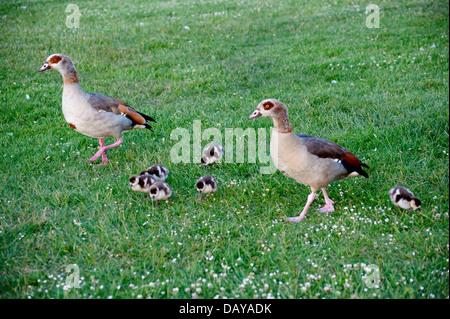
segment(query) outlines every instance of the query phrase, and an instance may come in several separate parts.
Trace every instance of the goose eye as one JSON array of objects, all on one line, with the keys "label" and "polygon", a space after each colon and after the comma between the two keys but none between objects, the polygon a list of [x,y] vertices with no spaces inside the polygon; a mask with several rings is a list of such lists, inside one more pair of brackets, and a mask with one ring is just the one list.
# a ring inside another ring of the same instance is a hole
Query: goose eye
[{"label": "goose eye", "polygon": [[271,105],[270,104],[266,104],[263,106],[265,110],[269,110],[271,107]]}]

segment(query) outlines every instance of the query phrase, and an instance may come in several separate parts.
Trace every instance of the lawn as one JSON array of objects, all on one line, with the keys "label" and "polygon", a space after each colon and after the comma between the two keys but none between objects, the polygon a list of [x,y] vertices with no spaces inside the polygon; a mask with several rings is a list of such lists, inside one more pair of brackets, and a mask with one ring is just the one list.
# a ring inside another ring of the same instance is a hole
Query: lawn
[{"label": "lawn", "polygon": [[[0,130],[0,298],[199,298],[449,298],[449,1],[380,1],[379,29],[366,27],[366,1],[236,1],[76,1],[81,14],[77,27],[72,29],[64,1],[1,1],[0,6],[1,43]],[[195,123],[201,123],[201,132],[210,129],[225,136],[227,131],[241,129],[270,134],[271,119],[246,120],[261,100],[269,97],[279,99],[287,105],[294,132],[324,137],[347,148],[369,165],[369,178],[355,177],[333,183],[327,188],[337,210],[331,214],[320,214],[317,210],[324,202],[321,192],[302,223],[286,223],[284,218],[300,214],[310,190],[279,173],[261,175],[260,168],[268,165],[260,157],[250,162],[246,145],[244,162],[236,160],[236,143],[224,151],[235,156],[204,169],[199,162],[198,146],[204,147],[210,140],[195,141]],[[60,52],[73,58],[83,90],[116,97],[156,119],[153,130],[136,130],[124,134],[124,144],[107,152],[110,165],[96,168],[86,161],[98,150],[98,141],[75,132],[65,121],[61,109],[62,80],[57,71],[37,72],[49,55]],[[174,192],[171,203],[162,202],[156,207],[145,195],[128,189],[128,178],[157,162],[171,170],[167,180]],[[400,211],[390,202],[388,190],[399,183],[411,189],[423,202],[421,212]],[[199,201],[194,181],[208,172],[220,182],[218,192]],[[181,130],[189,134],[188,162],[175,162],[172,152],[178,141],[174,133]],[[372,267],[379,268],[379,285],[371,285]],[[67,286],[76,277],[79,288]]]}]

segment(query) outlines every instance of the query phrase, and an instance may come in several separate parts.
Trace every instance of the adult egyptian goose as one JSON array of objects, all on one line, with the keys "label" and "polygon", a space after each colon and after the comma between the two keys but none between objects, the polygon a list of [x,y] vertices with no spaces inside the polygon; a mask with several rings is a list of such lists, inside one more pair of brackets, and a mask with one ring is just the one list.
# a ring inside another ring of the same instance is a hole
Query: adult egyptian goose
[{"label": "adult egyptian goose", "polygon": [[205,166],[222,160],[224,152],[224,148],[221,144],[215,143],[204,148],[201,159],[202,164]]},{"label": "adult egyptian goose", "polygon": [[416,210],[421,208],[421,201],[419,198],[415,197],[413,193],[408,189],[402,186],[396,186],[389,191],[390,198],[393,203],[400,208],[402,208],[408,210]]},{"label": "adult egyptian goose", "polygon": [[306,204],[299,216],[288,219],[293,222],[298,222],[304,219],[308,209],[315,197],[316,192],[321,189],[325,199],[325,206],[320,209],[320,212],[329,213],[334,211],[334,203],[328,196],[326,192],[326,186],[335,181],[341,179],[348,177],[361,175],[367,178],[368,174],[364,171],[362,167],[368,167],[351,152],[335,143],[317,137],[306,135],[297,135],[292,132],[292,127],[288,118],[288,114],[286,106],[278,100],[272,99],[266,99],[261,102],[256,109],[247,119],[251,119],[262,116],[269,117],[273,119],[274,126],[272,131],[270,143],[270,152],[274,165],[284,174],[302,184],[310,186],[311,191]]},{"label": "adult egyptian goose", "polygon": [[156,182],[153,178],[153,177],[148,175],[144,175],[138,176],[134,175],[130,177],[129,181],[130,185],[129,187],[134,191],[138,191],[143,192],[147,194],[149,194],[150,187]]},{"label": "adult egyptian goose", "polygon": [[155,180],[156,181],[163,182],[167,179],[169,172],[169,170],[165,167],[164,166],[159,164],[155,164],[148,168],[148,169],[141,172],[140,175],[148,175],[152,176]]},{"label": "adult egyptian goose", "polygon": [[149,192],[151,199],[156,201],[156,205],[158,205],[158,201],[161,200],[165,200],[169,198],[172,194],[172,190],[168,184],[164,182],[156,182],[150,187]]},{"label": "adult egyptian goose", "polygon": [[209,194],[213,193],[218,190],[217,189],[218,184],[216,179],[211,175],[205,175],[198,179],[196,183],[197,190],[200,196],[200,200],[202,200],[202,195],[205,194]]},{"label": "adult egyptian goose", "polygon": [[[109,162],[106,156],[106,151],[121,144],[123,140],[121,136],[123,132],[142,128],[151,129],[148,121],[155,121],[153,118],[139,112],[134,109],[123,101],[103,95],[90,93],[85,93],[79,83],[77,72],[71,59],[61,54],[53,54],[47,58],[47,60],[39,70],[41,72],[50,69],[54,69],[61,73],[63,80],[62,110],[66,121],[72,128],[81,133],[88,136],[99,139],[100,148],[96,154],[87,161],[92,162],[102,155],[102,165],[106,165]],[[104,140],[105,137],[112,137],[118,140],[114,143],[105,147]]]}]

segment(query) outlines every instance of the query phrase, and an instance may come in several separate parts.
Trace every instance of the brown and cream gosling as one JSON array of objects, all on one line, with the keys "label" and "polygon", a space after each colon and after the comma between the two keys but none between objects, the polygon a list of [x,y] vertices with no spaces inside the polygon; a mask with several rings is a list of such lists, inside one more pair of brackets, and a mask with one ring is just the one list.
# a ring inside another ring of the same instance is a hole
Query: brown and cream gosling
[{"label": "brown and cream gosling", "polygon": [[259,103],[258,107],[247,119],[252,119],[258,117],[271,117],[273,121],[274,125],[271,136],[270,145],[270,152],[274,165],[278,169],[285,175],[311,188],[311,192],[305,205],[299,216],[288,219],[293,222],[299,222],[304,219],[309,208],[315,197],[316,192],[321,188],[325,201],[325,206],[319,210],[323,213],[330,213],[334,211],[334,203],[328,196],[326,192],[326,187],[333,182],[348,177],[361,175],[367,178],[368,174],[364,171],[362,167],[369,167],[351,152],[335,143],[317,137],[306,135],[298,135],[293,133],[286,106],[276,99],[266,99]]},{"label": "brown and cream gosling", "polygon": [[151,176],[147,175],[143,175],[139,176],[135,175],[132,175],[129,180],[130,185],[128,186],[134,191],[139,191],[150,195],[149,192],[150,188],[156,181]]},{"label": "brown and cream gosling", "polygon": [[421,201],[419,198],[415,197],[413,193],[408,189],[402,186],[396,186],[389,191],[390,198],[391,200],[397,207],[408,210],[416,210],[421,208]]},{"label": "brown and cream gosling", "polygon": [[169,170],[165,167],[164,166],[159,164],[155,164],[148,168],[148,169],[141,172],[140,175],[149,175],[153,177],[157,182],[163,182],[167,179],[169,172]]},{"label": "brown and cream gosling", "polygon": [[217,188],[218,184],[216,179],[211,175],[205,175],[198,179],[196,183],[196,187],[199,195],[200,195],[200,200],[202,200],[203,193],[204,194],[211,194],[217,191]]},{"label": "brown and cream gosling", "polygon": [[224,153],[224,148],[221,144],[215,143],[204,148],[201,159],[201,162],[204,166],[209,165],[222,160]]},{"label": "brown and cream gosling", "polygon": [[152,200],[156,201],[156,205],[158,206],[158,201],[161,200],[165,200],[171,197],[172,193],[172,190],[168,184],[164,182],[156,182],[151,186],[149,190],[149,194]]}]

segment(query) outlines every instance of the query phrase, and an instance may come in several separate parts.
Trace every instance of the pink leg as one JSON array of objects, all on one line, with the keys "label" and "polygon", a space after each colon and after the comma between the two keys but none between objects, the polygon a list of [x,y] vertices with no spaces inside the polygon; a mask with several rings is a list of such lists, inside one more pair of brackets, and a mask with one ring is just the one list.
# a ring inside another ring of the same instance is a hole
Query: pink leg
[{"label": "pink leg", "polygon": [[121,143],[122,145],[123,139],[121,138],[119,138],[116,142],[110,145],[106,146],[104,146],[104,142],[103,139],[99,139],[100,148],[94,156],[87,160],[90,162],[94,161],[101,156],[102,156],[102,161],[103,159],[102,165],[106,165],[109,162],[107,158],[106,159],[106,154],[105,152],[110,149],[120,145]]},{"label": "pink leg", "polygon": [[306,204],[303,210],[300,215],[296,217],[292,217],[288,218],[289,221],[294,222],[299,222],[305,218],[307,212],[309,207],[315,198],[315,192],[312,192],[309,196],[308,194],[308,199]]},{"label": "pink leg", "polygon": [[333,205],[334,203],[328,196],[325,188],[326,187],[322,188],[321,188],[325,201],[326,204],[319,210],[319,212],[324,213],[331,213],[335,210]]},{"label": "pink leg", "polygon": [[[100,165],[105,165],[109,163],[109,161],[106,156],[106,152],[105,152],[103,153],[102,154],[102,164]],[[105,146],[104,144],[104,140],[103,139],[99,139],[99,143],[101,148]]]}]

